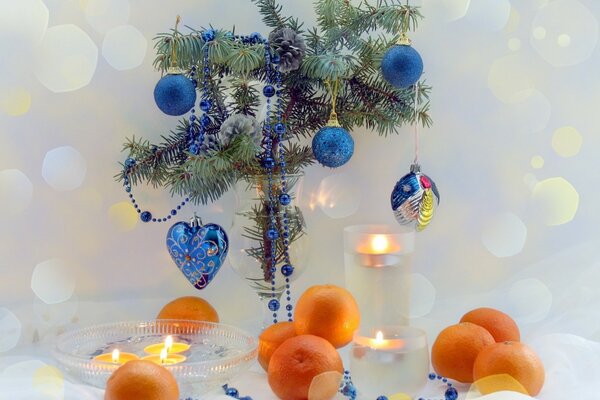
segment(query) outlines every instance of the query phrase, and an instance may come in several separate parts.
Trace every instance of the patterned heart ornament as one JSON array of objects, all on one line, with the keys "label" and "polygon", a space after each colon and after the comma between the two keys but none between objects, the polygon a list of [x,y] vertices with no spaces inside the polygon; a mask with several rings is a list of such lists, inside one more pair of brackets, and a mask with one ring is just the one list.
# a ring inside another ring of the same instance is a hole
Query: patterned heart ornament
[{"label": "patterned heart ornament", "polygon": [[193,286],[200,290],[205,288],[214,278],[225,260],[229,247],[228,238],[224,229],[216,224],[203,225],[201,219],[194,215],[190,223],[182,222],[175,223],[168,231],[166,242],[168,251],[178,268]]}]

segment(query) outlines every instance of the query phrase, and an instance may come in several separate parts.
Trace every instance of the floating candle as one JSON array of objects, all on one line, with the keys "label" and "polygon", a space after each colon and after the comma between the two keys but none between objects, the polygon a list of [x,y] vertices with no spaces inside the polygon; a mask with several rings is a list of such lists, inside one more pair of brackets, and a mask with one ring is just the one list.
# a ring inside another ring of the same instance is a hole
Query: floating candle
[{"label": "floating candle", "polygon": [[118,364],[123,364],[129,361],[140,359],[136,354],[121,352],[117,349],[113,349],[112,353],[107,353],[101,354],[93,358],[94,361],[104,362]]},{"label": "floating candle", "polygon": [[190,349],[190,345],[189,344],[178,342],[174,342],[174,338],[170,335],[165,338],[164,343],[160,343],[147,346],[143,351],[149,354],[160,354],[162,350],[166,348],[168,353],[182,353]]},{"label": "floating candle", "polygon": [[145,360],[150,361],[163,366],[178,364],[186,360],[186,357],[180,354],[169,354],[166,347],[163,347],[159,354],[152,354],[141,359]]}]

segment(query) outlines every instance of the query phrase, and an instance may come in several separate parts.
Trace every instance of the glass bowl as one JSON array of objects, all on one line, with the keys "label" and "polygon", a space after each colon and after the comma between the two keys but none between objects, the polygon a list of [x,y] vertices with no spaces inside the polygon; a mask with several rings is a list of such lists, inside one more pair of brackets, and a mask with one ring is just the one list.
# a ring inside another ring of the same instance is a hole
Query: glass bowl
[{"label": "glass bowl", "polygon": [[101,388],[105,388],[106,382],[112,373],[120,365],[107,362],[100,362],[92,359],[99,354],[110,353],[117,348],[120,352],[133,353],[141,357],[145,356],[144,348],[150,344],[164,343],[166,336],[172,335],[175,341],[186,343],[192,346],[184,354],[187,358],[183,363],[165,366],[177,379],[182,396],[203,394],[226,383],[232,378],[247,369],[256,357],[257,351],[257,339],[239,328],[223,324],[200,321],[174,320],[150,320],[103,324],[68,332],[59,336],[53,353],[62,368],[74,378],[84,383]]}]

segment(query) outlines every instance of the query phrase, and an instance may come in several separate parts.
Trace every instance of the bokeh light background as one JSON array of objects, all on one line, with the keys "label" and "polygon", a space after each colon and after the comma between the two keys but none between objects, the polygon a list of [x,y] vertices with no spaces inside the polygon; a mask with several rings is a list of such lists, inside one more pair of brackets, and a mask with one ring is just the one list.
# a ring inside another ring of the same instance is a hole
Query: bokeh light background
[{"label": "bokeh light background", "polygon": [[[413,324],[426,328],[432,341],[439,329],[459,319],[464,311],[479,306],[499,307],[516,317],[526,338],[558,341],[547,334],[570,334],[590,343],[600,340],[600,224],[598,157],[600,153],[599,114],[600,92],[599,1],[590,0],[424,0],[410,3],[422,5],[426,20],[412,37],[425,62],[425,80],[433,86],[431,115],[435,126],[422,132],[422,169],[436,181],[441,193],[441,206],[431,226],[418,236],[413,279]],[[17,357],[34,343],[50,343],[57,334],[74,326],[114,320],[152,318],[166,299],[196,293],[170,261],[164,243],[167,226],[142,224],[113,177],[125,155],[119,151],[125,138],[133,135],[155,141],[176,125],[176,119],[161,114],[151,95],[159,75],[152,67],[154,34],[168,30],[179,13],[187,26],[235,27],[240,32],[267,31],[249,0],[221,0],[150,2],[127,0],[0,0],[0,285],[0,357]],[[412,158],[412,130],[405,126],[397,136],[383,138],[364,130],[353,131],[357,151],[351,161],[341,169],[308,168],[302,204],[310,231],[310,267],[297,282],[295,294],[314,283],[343,283],[342,228],[357,223],[395,223],[389,205],[389,194],[396,180],[407,172]],[[243,325],[260,314],[257,297],[226,263],[216,280],[201,294],[214,304],[225,322]],[[25,360],[0,374],[0,382],[27,370],[44,383],[44,390],[64,391],[59,373],[48,366]],[[230,192],[215,204],[196,208],[204,220],[230,227],[235,199]],[[134,189],[142,207],[160,215],[176,204],[164,191],[141,186]],[[283,1],[285,11],[313,24],[315,17],[308,1]]]}]

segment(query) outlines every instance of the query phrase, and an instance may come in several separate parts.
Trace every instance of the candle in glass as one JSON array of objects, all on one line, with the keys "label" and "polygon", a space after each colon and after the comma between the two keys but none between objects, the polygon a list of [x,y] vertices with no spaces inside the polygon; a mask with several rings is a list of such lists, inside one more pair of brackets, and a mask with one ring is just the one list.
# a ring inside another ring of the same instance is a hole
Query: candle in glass
[{"label": "candle in glass", "polygon": [[156,363],[156,364],[165,366],[178,364],[185,361],[186,357],[180,354],[174,354],[168,353],[167,348],[164,346],[160,353],[161,354],[152,354],[142,358],[144,360],[150,361]]},{"label": "candle in glass", "polygon": [[117,349],[115,349],[110,353],[106,353],[98,355],[93,358],[94,361],[105,362],[116,364],[123,364],[129,361],[139,359],[138,355],[131,353],[121,352]]},{"label": "candle in glass", "polygon": [[382,394],[390,395],[400,392],[416,395],[422,388],[426,382],[429,366],[428,348],[425,333],[419,329],[402,326],[388,326],[359,331],[355,335],[351,350],[350,366],[353,380],[361,395],[367,398],[375,398]]},{"label": "candle in glass", "polygon": [[189,344],[178,342],[174,342],[174,338],[170,335],[165,338],[164,343],[161,343],[150,345],[144,348],[144,352],[150,354],[160,354],[163,349],[166,348],[168,353],[182,353],[190,349],[190,345]]}]

